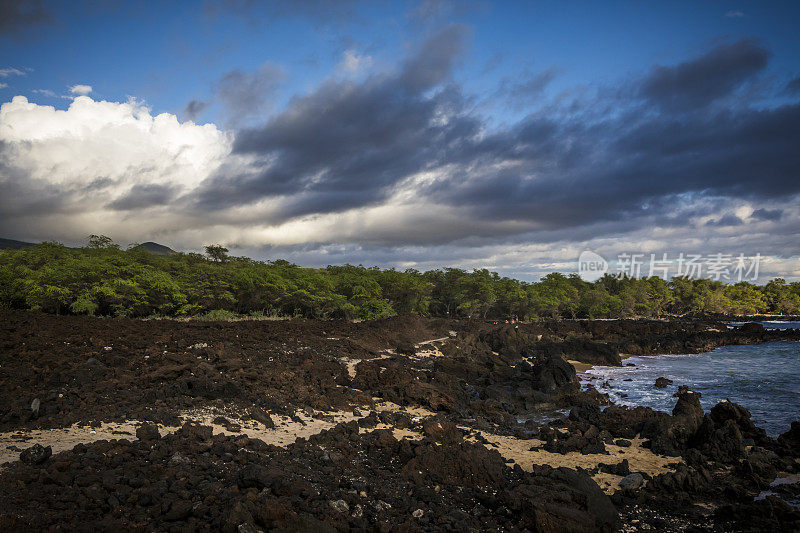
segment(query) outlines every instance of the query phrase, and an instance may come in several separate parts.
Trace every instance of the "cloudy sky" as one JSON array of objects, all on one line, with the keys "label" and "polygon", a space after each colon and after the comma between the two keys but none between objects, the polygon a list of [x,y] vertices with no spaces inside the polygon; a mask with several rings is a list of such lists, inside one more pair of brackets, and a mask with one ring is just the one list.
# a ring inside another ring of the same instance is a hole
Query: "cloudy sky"
[{"label": "cloudy sky", "polygon": [[389,2],[334,1],[62,2],[2,0],[0,18],[0,237],[77,244],[93,233],[107,234],[122,244],[152,240],[185,251],[220,242],[236,253],[263,259],[285,258],[307,266],[346,263],[425,269],[442,266],[491,269],[523,279],[536,279],[549,271],[574,271],[579,252],[592,249],[612,261],[619,253],[762,255],[761,276],[800,280],[800,9],[794,2],[463,2],[440,0]]}]

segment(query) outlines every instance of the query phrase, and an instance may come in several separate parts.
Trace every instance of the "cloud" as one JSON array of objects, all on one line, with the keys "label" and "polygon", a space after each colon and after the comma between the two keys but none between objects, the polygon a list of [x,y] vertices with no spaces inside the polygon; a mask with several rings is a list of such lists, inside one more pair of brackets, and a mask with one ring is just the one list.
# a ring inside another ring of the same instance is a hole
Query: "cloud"
[{"label": "cloud", "polygon": [[770,221],[776,221],[781,219],[784,214],[784,211],[780,209],[771,209],[761,208],[753,211],[751,216],[756,219]]},{"label": "cloud", "polygon": [[555,67],[551,67],[535,73],[527,72],[518,76],[505,78],[501,83],[500,94],[505,97],[511,100],[514,105],[521,106],[529,105],[541,98],[545,90],[558,75],[559,69]]},{"label": "cloud", "polygon": [[0,68],[0,77],[21,76],[25,76],[27,72],[14,68]]},{"label": "cloud", "polygon": [[744,39],[731,44],[719,46],[700,57],[674,66],[659,66],[653,69],[641,86],[641,95],[651,103],[668,111],[685,111],[704,107],[719,99],[728,95],[764,68],[770,55],[766,49],[755,41]]},{"label": "cloud", "polygon": [[447,27],[425,40],[418,51],[406,60],[398,77],[397,81],[401,84],[410,92],[419,92],[424,91],[444,81],[450,75],[455,62],[463,53],[471,32],[467,26],[455,24]]},{"label": "cloud", "polygon": [[745,14],[741,11],[735,10],[730,10],[725,13],[725,17],[728,18],[744,18]]},{"label": "cloud", "polygon": [[428,98],[424,92],[449,78],[449,67],[464,47],[457,41],[464,33],[461,27],[450,27],[430,39],[394,73],[371,77],[362,82],[329,80],[308,95],[294,98],[287,110],[271,118],[261,127],[244,129],[237,134],[234,150],[238,154],[255,158],[259,162],[237,176],[226,172],[206,183],[199,199],[202,205],[217,209],[270,197],[294,195],[283,203],[284,216],[298,215],[318,210],[339,210],[363,205],[384,198],[392,186],[436,161],[436,156],[448,139],[455,142],[476,124],[471,118],[455,116],[453,121],[446,119],[459,99],[447,93]]},{"label": "cloud", "polygon": [[22,33],[28,28],[52,23],[52,15],[41,0],[3,0],[0,4],[0,34],[6,34],[17,35]]},{"label": "cloud", "polygon": [[9,86],[5,83],[0,83],[0,89],[2,89],[7,87]]},{"label": "cloud", "polygon": [[740,226],[744,224],[743,220],[737,216],[733,214],[727,214],[718,219],[710,220],[705,224],[708,226],[715,226],[719,227],[732,226]]},{"label": "cloud", "polygon": [[800,75],[787,84],[785,92],[792,94],[796,94],[794,95],[800,94]]},{"label": "cloud", "polygon": [[[785,88],[765,82],[759,91],[738,91],[767,68],[751,58],[770,56],[761,46],[748,42],[725,44],[674,65],[660,66],[601,89],[542,99],[541,104],[511,125],[492,126],[477,112],[452,75],[467,50],[469,29],[453,25],[433,34],[392,69],[354,77],[332,76],[307,93],[294,96],[275,114],[265,117],[270,101],[242,108],[260,108],[261,118],[244,117],[247,125],[227,133],[213,125],[199,126],[167,114],[154,116],[138,102],[113,103],[77,96],[65,112],[16,98],[0,107],[0,235],[43,239],[102,232],[128,243],[159,238],[184,249],[219,241],[253,253],[313,264],[344,262],[425,267],[445,265],[473,266],[536,277],[545,269],[567,266],[585,248],[610,256],[621,251],[798,255],[800,168],[800,105],[773,98]],[[790,274],[796,263],[781,260],[770,264],[771,273]],[[245,91],[233,101],[245,102],[252,91]],[[533,72],[519,84],[536,81]],[[682,86],[697,82],[704,90]]]},{"label": "cloud", "polygon": [[47,89],[34,89],[30,92],[33,92],[35,94],[41,94],[41,95],[53,98],[57,98],[58,96],[54,91]]},{"label": "cloud", "polygon": [[88,85],[74,85],[69,87],[71,93],[77,95],[85,96],[93,92],[92,86]]},{"label": "cloud", "polygon": [[[72,237],[116,228],[122,234],[137,233],[145,228],[162,230],[179,224],[178,206],[166,208],[165,218],[159,218],[152,210],[158,210],[178,192],[192,189],[215,170],[230,151],[230,136],[211,125],[198,126],[191,123],[180,123],[174,115],[164,114],[153,116],[147,108],[133,100],[126,103],[96,101],[86,96],[75,97],[65,111],[37,104],[19,95],[0,106],[0,161],[4,162],[0,174],[0,235],[53,234],[53,238]],[[133,209],[134,222],[119,217],[115,211]]]},{"label": "cloud", "polygon": [[372,64],[372,57],[368,55],[364,55],[357,53],[355,50],[349,49],[344,52],[342,60],[340,63],[338,68],[342,71],[348,73],[356,73],[369,68]]},{"label": "cloud", "polygon": [[129,210],[144,209],[156,206],[162,206],[167,204],[174,199],[178,188],[177,184],[164,185],[159,183],[135,184],[130,190],[124,193],[106,206],[114,210]]},{"label": "cloud", "polygon": [[277,89],[285,77],[283,69],[275,64],[268,62],[251,72],[247,72],[237,69],[224,74],[217,84],[217,95],[225,107],[225,110],[231,124],[240,124],[256,118],[263,118],[263,114],[270,110]]},{"label": "cloud", "polygon": [[185,107],[182,111],[181,115],[183,119],[195,122],[197,121],[197,119],[208,106],[209,105],[207,102],[199,100],[191,100]]}]

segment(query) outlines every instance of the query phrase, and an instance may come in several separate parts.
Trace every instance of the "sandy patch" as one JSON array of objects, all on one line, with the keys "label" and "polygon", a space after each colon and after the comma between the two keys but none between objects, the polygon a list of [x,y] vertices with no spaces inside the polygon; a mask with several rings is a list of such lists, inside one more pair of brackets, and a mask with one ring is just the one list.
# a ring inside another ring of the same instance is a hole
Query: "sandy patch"
[{"label": "sandy patch", "polygon": [[[565,454],[553,453],[542,450],[531,451],[531,447],[538,448],[546,443],[536,439],[524,440],[513,437],[495,435],[484,432],[478,432],[489,442],[495,444],[496,448],[505,459],[512,459],[526,471],[531,471],[534,465],[548,465],[554,467],[583,468],[588,470],[593,469],[600,463],[615,464],[627,458],[631,472],[644,472],[651,476],[674,470],[667,465],[682,462],[682,458],[660,456],[641,446],[644,439],[639,438],[631,439],[632,447],[622,447],[606,444],[609,454],[590,454],[584,455],[578,452],[572,452]],[[605,473],[597,473],[592,477],[604,491],[610,494],[616,491],[618,482],[623,477]],[[474,436],[469,439],[475,441]]]},{"label": "sandy patch", "polygon": [[415,423],[425,418],[438,414],[428,409],[420,406],[411,407],[413,406],[403,407],[388,401],[383,401],[379,398],[374,398],[375,402],[374,410],[377,412],[391,411],[392,412],[403,412],[409,415]]},{"label": "sandy patch", "polygon": [[423,341],[415,345],[416,352],[414,356],[415,358],[436,357],[441,357],[445,354],[441,352],[440,348],[442,344],[450,339],[450,337],[444,337],[440,338]]},{"label": "sandy patch", "polygon": [[[627,458],[632,472],[644,472],[652,476],[673,470],[667,465],[681,462],[681,458],[660,456],[641,446],[643,439],[632,439],[632,446],[627,448],[606,444],[609,454],[595,454],[583,455],[578,452],[560,454],[532,448],[539,448],[545,442],[535,439],[526,440],[484,432],[479,432],[489,443],[487,447],[497,449],[505,459],[511,459],[529,472],[535,464],[559,467],[594,469],[599,463],[614,464]],[[315,412],[311,415],[299,411],[295,419],[277,414],[270,414],[276,427],[269,429],[255,420],[240,420],[230,413],[211,409],[190,411],[182,414],[184,420],[212,426],[215,434],[242,435],[261,440],[268,444],[284,447],[295,442],[299,438],[306,438],[332,428],[339,423],[360,419],[349,411]],[[128,421],[120,423],[107,423],[95,428],[75,425],[67,428],[0,433],[0,465],[18,460],[20,451],[36,444],[51,446],[54,454],[70,449],[80,443],[85,444],[100,440],[121,439],[136,440],[135,433],[140,421]],[[375,412],[405,412],[416,423],[437,414],[423,407],[404,407],[375,398]],[[418,440],[424,438],[420,432],[408,429],[400,429],[380,422],[375,428],[360,428],[361,433],[378,429],[390,429],[398,440],[406,439]],[[593,476],[598,485],[609,494],[615,491],[621,477],[599,472]],[[231,424],[239,426],[239,431],[232,431],[213,421],[220,416],[227,418]],[[178,427],[158,425],[163,436],[176,431]],[[368,414],[369,408],[361,408],[364,415]],[[469,431],[474,431],[466,426],[460,428]],[[467,439],[475,442],[474,436]]]},{"label": "sandy patch", "polygon": [[[251,420],[244,421],[231,417],[227,417],[230,422],[241,426],[240,432],[231,432],[223,426],[213,422],[216,417],[226,415],[209,410],[210,411],[195,411],[183,414],[184,419],[212,426],[215,434],[220,433],[227,435],[245,435],[251,438],[259,439],[268,444],[284,447],[295,442],[296,438],[306,438],[332,428],[339,423],[352,421],[360,418],[347,411],[318,412],[317,417],[311,417],[301,412],[296,413],[299,422],[289,417],[274,414],[270,415],[276,427],[269,429],[259,422]],[[165,428],[173,431],[178,428]]]},{"label": "sandy patch", "polygon": [[24,430],[0,433],[0,464],[19,460],[19,451],[30,447],[37,443],[43,446],[51,446],[54,454],[71,449],[77,444],[93,442],[99,440],[122,439],[134,440],[136,428],[139,424],[135,422],[116,423],[104,424],[96,428],[75,425],[65,428],[42,430]]},{"label": "sandy patch", "polygon": [[566,361],[571,364],[574,368],[576,373],[580,374],[586,372],[591,369],[594,365],[577,361],[571,360]]},{"label": "sandy patch", "polygon": [[[342,422],[347,422],[358,419],[350,411],[319,412],[315,418],[302,413],[297,413],[298,422],[282,415],[270,414],[276,428],[268,429],[262,424],[253,420],[243,421],[224,413],[207,410],[198,410],[181,414],[185,421],[192,421],[212,426],[215,434],[242,435],[262,440],[268,444],[284,447],[295,442],[298,437],[306,438],[329,429]],[[135,432],[141,421],[127,421],[120,423],[105,423],[98,427],[82,426],[75,425],[65,428],[42,430],[25,430],[0,433],[0,464],[19,460],[19,452],[36,444],[51,446],[54,454],[71,449],[78,444],[86,444],[100,440],[122,439],[136,440]],[[221,425],[213,422],[219,416],[226,417],[232,423],[240,426],[240,431],[236,432],[230,431]],[[158,425],[161,436],[175,432],[179,427]]]},{"label": "sandy patch", "polygon": [[356,366],[363,361],[376,361],[390,358],[396,355],[394,349],[386,349],[382,355],[369,359],[356,359],[344,357],[339,358],[338,361],[346,366],[349,375],[351,379],[356,377],[357,371]]},{"label": "sandy patch", "polygon": [[422,433],[408,429],[404,429],[396,428],[390,425],[382,423],[378,423],[374,428],[359,428],[359,433],[365,433],[377,430],[389,429],[397,440],[409,439],[410,440],[420,440],[424,437]]}]

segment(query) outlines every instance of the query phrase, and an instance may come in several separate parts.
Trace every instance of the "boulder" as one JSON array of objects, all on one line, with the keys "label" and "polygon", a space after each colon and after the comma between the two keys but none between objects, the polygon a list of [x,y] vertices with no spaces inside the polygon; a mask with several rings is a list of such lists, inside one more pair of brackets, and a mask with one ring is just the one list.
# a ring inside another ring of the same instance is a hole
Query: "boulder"
[{"label": "boulder", "polygon": [[40,464],[46,461],[52,454],[52,447],[48,446],[44,447],[40,444],[36,444],[31,447],[24,450],[20,453],[20,460],[24,463],[31,465]]},{"label": "boulder", "polygon": [[625,459],[620,462],[616,464],[599,463],[598,467],[600,472],[603,472],[624,477],[631,475],[628,459]]},{"label": "boulder", "polygon": [[749,334],[759,334],[764,333],[765,329],[763,325],[759,323],[755,322],[749,322],[742,325],[738,328],[738,331]]},{"label": "boulder", "polygon": [[161,437],[159,431],[155,424],[145,423],[136,429],[136,436],[139,440],[146,441],[157,440]]},{"label": "boulder", "polygon": [[626,476],[622,479],[618,483],[619,488],[625,491],[631,491],[636,490],[640,488],[644,485],[644,477],[639,473],[633,473]]},{"label": "boulder", "polygon": [[709,413],[716,426],[722,426],[726,421],[730,420],[734,422],[739,429],[745,439],[752,439],[754,443],[760,445],[771,444],[771,439],[768,438],[764,430],[755,426],[751,419],[751,414],[747,409],[740,405],[727,400],[723,400],[713,407]]},{"label": "boulder", "polygon": [[673,384],[673,381],[667,378],[663,377],[660,377],[655,380],[654,387],[659,388],[665,388],[668,386]]},{"label": "boulder", "polygon": [[787,449],[792,456],[796,457],[800,457],[800,421],[793,421],[789,430],[779,436],[777,440],[778,444]]}]

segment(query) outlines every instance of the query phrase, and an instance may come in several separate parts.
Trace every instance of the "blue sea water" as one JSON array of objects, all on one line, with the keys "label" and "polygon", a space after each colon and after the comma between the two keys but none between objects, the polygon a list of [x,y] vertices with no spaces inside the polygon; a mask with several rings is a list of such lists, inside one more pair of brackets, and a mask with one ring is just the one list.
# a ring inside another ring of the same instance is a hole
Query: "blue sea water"
[{"label": "blue sea water", "polygon": [[[800,329],[800,322],[794,321],[763,321],[758,323],[763,325],[765,329],[770,330]],[[746,322],[728,322],[729,329],[730,328],[743,325]]]},{"label": "blue sea water", "polygon": [[[611,367],[597,366],[584,373],[584,384],[591,383],[600,391],[608,394],[615,403],[632,406],[646,406],[671,413],[676,401],[673,395],[681,384],[702,394],[701,404],[706,412],[723,398],[741,404],[749,410],[756,425],[763,428],[773,437],[788,430],[792,420],[800,420],[800,342],[772,342],[758,345],[725,346],[703,354],[631,357],[624,360],[623,364],[632,363],[636,366]],[[673,380],[673,384],[664,389],[654,388],[654,382],[659,376]],[[610,388],[602,387],[606,381]]]}]

